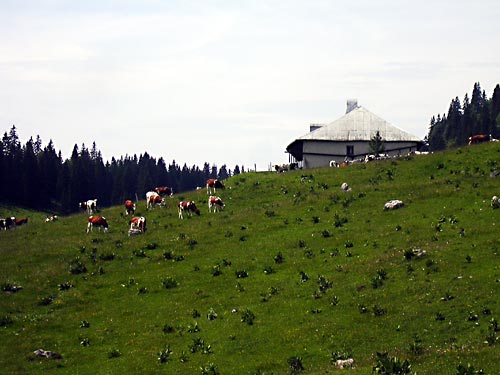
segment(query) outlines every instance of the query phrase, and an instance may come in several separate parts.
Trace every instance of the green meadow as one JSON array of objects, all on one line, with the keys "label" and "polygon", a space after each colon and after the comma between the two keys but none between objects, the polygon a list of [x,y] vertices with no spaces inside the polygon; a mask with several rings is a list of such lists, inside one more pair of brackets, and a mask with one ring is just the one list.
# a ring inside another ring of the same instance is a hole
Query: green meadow
[{"label": "green meadow", "polygon": [[[492,171],[500,171],[500,144],[495,142],[441,152],[336,168],[291,171],[284,173],[264,172],[239,174],[225,181],[226,189],[217,192],[227,206],[221,213],[208,213],[206,189],[175,195],[163,206],[148,211],[144,200],[138,202],[136,214],[147,217],[146,234],[128,237],[129,220],[122,205],[99,210],[109,223],[109,233],[86,233],[87,214],[80,212],[46,224],[46,214],[1,205],[0,216],[29,217],[29,224],[0,233],[0,355],[3,374],[337,374],[371,374],[379,353],[387,353],[391,358],[409,362],[412,374],[457,374],[459,365],[489,374],[500,374],[500,234],[500,210],[490,208],[491,196],[500,194],[500,177],[491,177]],[[202,215],[178,219],[176,202],[186,199],[195,200]],[[354,358],[354,368],[341,370],[334,365],[338,358]],[[59,353],[62,359],[43,358],[33,354],[38,348]],[[394,210],[383,210],[385,202],[394,199],[403,200],[404,207]],[[353,188],[346,193],[339,187],[344,181]]]}]

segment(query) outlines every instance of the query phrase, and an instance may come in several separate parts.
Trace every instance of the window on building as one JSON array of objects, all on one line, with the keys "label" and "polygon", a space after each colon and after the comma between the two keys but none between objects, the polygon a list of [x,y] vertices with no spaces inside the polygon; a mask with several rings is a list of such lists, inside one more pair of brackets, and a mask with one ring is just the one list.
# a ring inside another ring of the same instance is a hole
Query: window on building
[{"label": "window on building", "polygon": [[353,157],[354,155],[354,146],[350,145],[347,145],[346,148],[346,156]]}]

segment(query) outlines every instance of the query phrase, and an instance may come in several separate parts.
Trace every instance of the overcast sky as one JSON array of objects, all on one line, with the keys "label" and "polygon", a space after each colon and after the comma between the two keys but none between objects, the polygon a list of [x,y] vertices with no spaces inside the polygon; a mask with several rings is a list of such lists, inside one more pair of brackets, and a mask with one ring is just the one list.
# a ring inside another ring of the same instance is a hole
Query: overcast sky
[{"label": "overcast sky", "polygon": [[327,123],[344,116],[347,98],[357,98],[359,104],[403,130],[422,137],[426,136],[431,116],[446,112],[452,99],[472,92],[474,83],[479,82],[489,98],[500,79],[500,3],[496,0],[377,0],[338,1],[334,0],[264,0],[260,1],[172,0],[114,1],[0,0],[0,129],[3,133],[15,125],[23,145],[32,136],[40,135],[44,146],[52,139],[57,150],[68,158],[74,145],[90,147],[94,141],[105,159],[148,152],[153,157],[202,167],[204,162],[232,169],[236,165],[266,170],[268,165],[287,162],[286,146],[298,137],[308,133],[310,123]]}]

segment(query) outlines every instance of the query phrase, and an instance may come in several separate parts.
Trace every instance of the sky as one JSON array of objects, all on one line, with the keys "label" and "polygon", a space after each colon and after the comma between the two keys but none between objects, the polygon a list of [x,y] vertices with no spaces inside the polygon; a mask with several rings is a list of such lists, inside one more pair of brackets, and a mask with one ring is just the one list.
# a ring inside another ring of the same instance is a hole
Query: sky
[{"label": "sky", "polygon": [[75,146],[90,148],[94,141],[105,160],[148,153],[152,157],[182,165],[203,167],[204,163],[232,169],[237,165],[248,169],[267,170],[269,165],[288,163],[287,144],[309,132],[310,123],[329,123],[345,115],[347,99],[356,98],[359,104],[395,126],[422,138],[427,134],[431,116],[446,113],[452,99],[471,93],[475,82],[479,82],[489,99],[500,80],[500,3],[496,0],[377,0],[338,1],[334,0],[231,1],[223,0],[87,0],[83,1],[33,0],[0,0],[0,132],[7,132],[15,125],[22,145],[39,134],[44,146],[51,140],[67,159]]}]

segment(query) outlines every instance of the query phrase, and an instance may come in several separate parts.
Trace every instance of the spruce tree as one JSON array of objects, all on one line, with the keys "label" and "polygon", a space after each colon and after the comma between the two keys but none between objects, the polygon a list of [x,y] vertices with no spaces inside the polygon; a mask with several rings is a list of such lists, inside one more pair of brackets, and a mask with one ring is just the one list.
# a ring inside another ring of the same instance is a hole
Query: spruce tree
[{"label": "spruce tree", "polygon": [[371,152],[377,156],[378,156],[385,151],[384,141],[383,140],[381,136],[379,131],[377,130],[376,134],[371,138],[368,145]]}]

